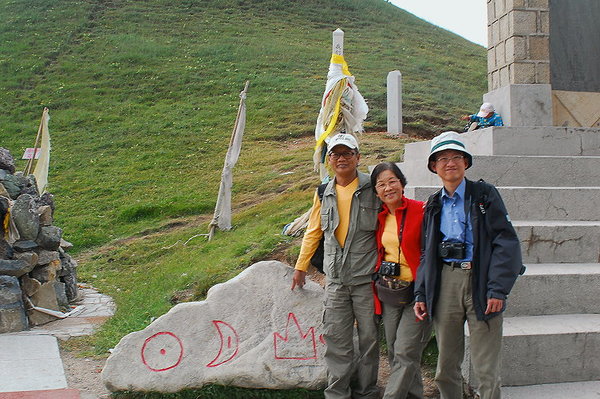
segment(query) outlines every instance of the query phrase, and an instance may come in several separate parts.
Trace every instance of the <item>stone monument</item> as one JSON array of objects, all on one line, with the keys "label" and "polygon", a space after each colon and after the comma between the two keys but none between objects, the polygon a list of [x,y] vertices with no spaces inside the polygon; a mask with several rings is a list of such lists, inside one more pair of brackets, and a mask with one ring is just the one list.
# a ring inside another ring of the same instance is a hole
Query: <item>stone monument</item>
[{"label": "stone monument", "polygon": [[484,101],[493,103],[507,126],[545,126],[600,127],[600,33],[600,26],[597,22],[600,11],[600,2],[593,0],[566,1],[562,0],[488,0],[488,93],[483,96]]}]

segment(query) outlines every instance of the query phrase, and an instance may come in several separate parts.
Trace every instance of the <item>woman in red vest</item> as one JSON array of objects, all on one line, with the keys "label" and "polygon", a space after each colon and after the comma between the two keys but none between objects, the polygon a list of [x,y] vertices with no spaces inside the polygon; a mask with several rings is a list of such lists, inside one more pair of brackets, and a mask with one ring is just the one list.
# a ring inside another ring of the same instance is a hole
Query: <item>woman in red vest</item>
[{"label": "woman in red vest", "polygon": [[421,253],[421,229],[424,202],[409,199],[404,196],[404,188],[407,182],[405,177],[395,163],[385,162],[376,166],[371,175],[371,183],[377,195],[383,203],[381,211],[378,216],[378,224],[376,234],[378,249],[378,257],[374,279],[375,311],[382,316],[388,351],[388,356],[391,372],[385,391],[384,398],[388,399],[423,398],[423,387],[420,369],[421,355],[430,338],[431,326],[430,321],[417,321],[412,310],[414,299],[413,290]]}]

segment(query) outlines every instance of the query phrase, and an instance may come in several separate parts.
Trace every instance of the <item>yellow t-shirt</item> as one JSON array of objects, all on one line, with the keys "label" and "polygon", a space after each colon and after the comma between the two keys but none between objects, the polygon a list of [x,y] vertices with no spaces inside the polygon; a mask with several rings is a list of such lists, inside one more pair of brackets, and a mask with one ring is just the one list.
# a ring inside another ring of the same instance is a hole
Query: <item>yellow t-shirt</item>
[{"label": "yellow t-shirt", "polygon": [[[310,268],[310,259],[316,250],[323,235],[320,216],[321,208],[321,203],[316,192],[313,198],[313,205],[311,209],[307,228],[304,235],[299,256],[294,269],[306,271]],[[358,186],[358,177],[345,187],[336,185],[337,204],[340,221],[338,226],[334,233],[336,238],[343,248],[348,230],[352,197]]]},{"label": "yellow t-shirt", "polygon": [[400,263],[400,275],[393,277],[406,281],[413,281],[412,272],[409,267],[404,254],[400,252],[399,247],[398,227],[395,215],[389,213],[386,217],[384,229],[382,236],[382,244],[385,250],[384,260],[390,262]]},{"label": "yellow t-shirt", "polygon": [[351,211],[352,198],[358,187],[358,176],[351,183],[344,187],[336,184],[335,189],[336,189],[338,213],[339,217],[339,224],[334,233],[342,249],[344,246],[348,231],[350,219],[350,209]]}]

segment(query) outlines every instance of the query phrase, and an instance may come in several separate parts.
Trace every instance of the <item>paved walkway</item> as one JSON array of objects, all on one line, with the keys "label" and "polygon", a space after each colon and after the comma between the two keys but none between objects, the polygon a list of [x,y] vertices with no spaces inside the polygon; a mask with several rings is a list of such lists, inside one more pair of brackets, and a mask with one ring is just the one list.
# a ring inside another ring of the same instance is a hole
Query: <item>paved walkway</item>
[{"label": "paved walkway", "polygon": [[16,333],[0,334],[0,399],[76,399],[80,397],[76,390],[68,389],[63,366],[58,347],[57,339],[65,340],[74,337],[91,334],[105,321],[114,314],[115,306],[111,298],[101,294],[89,287],[83,285],[80,289],[81,299],[67,317],[21,332]]}]

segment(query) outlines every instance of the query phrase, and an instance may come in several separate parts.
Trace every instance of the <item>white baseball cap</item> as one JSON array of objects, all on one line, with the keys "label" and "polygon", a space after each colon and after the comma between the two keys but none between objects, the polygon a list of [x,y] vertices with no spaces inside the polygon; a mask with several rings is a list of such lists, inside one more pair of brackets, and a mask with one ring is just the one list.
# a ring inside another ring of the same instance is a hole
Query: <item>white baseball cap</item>
[{"label": "white baseball cap", "polygon": [[331,151],[335,146],[339,145],[343,145],[353,150],[359,151],[358,143],[355,137],[351,134],[343,133],[339,133],[334,136],[329,140],[328,145],[328,151]]},{"label": "white baseball cap", "polygon": [[479,111],[477,115],[479,117],[486,117],[489,113],[494,112],[495,112],[494,106],[490,103],[483,103],[481,106]]},{"label": "white baseball cap", "polygon": [[429,155],[427,167],[432,173],[436,173],[431,167],[431,162],[435,160],[435,154],[445,150],[455,150],[463,153],[467,160],[467,165],[466,170],[472,166],[472,156],[467,150],[465,145],[461,138],[459,133],[452,131],[448,131],[442,133],[434,138],[431,142],[430,157]]}]

